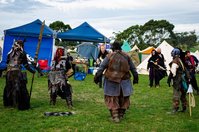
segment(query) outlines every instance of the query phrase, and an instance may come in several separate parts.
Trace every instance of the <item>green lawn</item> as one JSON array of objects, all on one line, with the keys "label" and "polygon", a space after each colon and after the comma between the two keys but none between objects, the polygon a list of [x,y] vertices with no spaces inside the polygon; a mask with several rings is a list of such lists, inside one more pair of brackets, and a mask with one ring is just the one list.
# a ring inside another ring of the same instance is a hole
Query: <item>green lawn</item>
[{"label": "green lawn", "polygon": [[[69,116],[49,117],[45,117],[43,113],[48,111],[59,112],[70,111],[66,106],[66,102],[58,97],[57,99],[57,103],[54,107],[49,105],[49,95],[47,85],[47,78],[45,77],[35,78],[32,95],[31,102],[31,109],[26,111],[19,111],[15,109],[11,108],[3,108],[3,91],[5,84],[5,78],[0,78],[0,103],[0,132],[9,131],[17,131],[15,132],[24,131],[54,131],[89,132],[99,131],[100,132],[111,132],[109,131],[118,132],[143,132],[147,131],[160,132],[194,132],[199,131],[199,109],[198,105],[199,100],[199,96],[195,95],[196,102],[196,106],[192,112],[193,114],[191,118],[189,115],[189,111],[182,113],[178,113],[174,115],[168,114],[172,107],[172,88],[167,86],[166,82],[166,78],[161,81],[161,88],[148,88],[148,76],[139,75],[139,84],[134,86],[134,93],[131,97],[131,104],[130,108],[127,112],[124,119],[119,123],[114,123],[109,120],[110,115],[104,103],[103,94],[103,89],[98,88],[98,86],[93,83],[93,75],[88,75],[84,81],[77,81],[72,78],[69,79],[73,87],[73,99],[74,109],[75,115]],[[30,89],[31,75],[29,73],[29,80],[28,89]],[[199,85],[199,76],[197,76],[198,83]]]}]

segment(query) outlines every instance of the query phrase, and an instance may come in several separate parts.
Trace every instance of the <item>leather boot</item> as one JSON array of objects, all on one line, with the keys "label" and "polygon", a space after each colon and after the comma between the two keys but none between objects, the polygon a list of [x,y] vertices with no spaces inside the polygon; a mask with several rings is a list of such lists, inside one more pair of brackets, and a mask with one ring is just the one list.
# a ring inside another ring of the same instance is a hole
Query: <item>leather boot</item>
[{"label": "leather boot", "polygon": [[66,97],[66,100],[68,108],[71,109],[73,107],[72,100],[72,95],[69,95],[69,97]]},{"label": "leather boot", "polygon": [[112,121],[116,123],[120,122],[118,111],[119,110],[112,110]]},{"label": "leather boot", "polygon": [[124,115],[126,110],[124,109],[119,109],[119,119],[123,119]]},{"label": "leather boot", "polygon": [[179,108],[178,106],[177,108],[173,108],[172,113],[174,114],[178,112]]},{"label": "leather boot", "polygon": [[183,109],[179,112],[185,112],[186,110],[186,106],[183,106]]}]

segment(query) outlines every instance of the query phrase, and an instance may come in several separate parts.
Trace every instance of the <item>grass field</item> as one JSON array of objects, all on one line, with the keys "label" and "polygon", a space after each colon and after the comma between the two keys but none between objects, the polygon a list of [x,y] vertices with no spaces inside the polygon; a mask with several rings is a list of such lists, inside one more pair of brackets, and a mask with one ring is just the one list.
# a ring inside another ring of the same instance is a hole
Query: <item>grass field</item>
[{"label": "grass field", "polygon": [[[119,123],[114,123],[109,120],[110,115],[104,103],[103,89],[98,88],[98,86],[93,83],[93,75],[88,75],[84,81],[77,81],[72,78],[69,79],[73,87],[73,101],[74,107],[72,111],[76,114],[71,116],[66,116],[52,117],[54,116],[46,117],[44,116],[44,112],[59,112],[70,111],[66,106],[65,101],[58,98],[56,106],[49,106],[49,95],[47,85],[47,77],[35,77],[31,101],[31,109],[24,111],[19,111],[16,109],[3,107],[3,91],[5,84],[5,78],[0,78],[0,125],[0,132],[12,131],[18,132],[22,131],[26,132],[33,131],[54,131],[58,132],[62,131],[73,132],[111,132],[109,131],[118,132],[187,132],[194,132],[199,131],[199,109],[198,104],[199,100],[199,96],[195,95],[196,102],[196,106],[192,112],[193,114],[190,118],[188,110],[184,113],[178,113],[174,115],[168,114],[172,107],[172,88],[167,86],[165,77],[161,82],[161,88],[148,88],[148,76],[139,75],[139,84],[134,85],[134,93],[131,97],[131,104],[130,108],[126,113],[125,118]],[[30,89],[31,76],[29,73],[28,79],[29,77],[28,89]],[[197,75],[198,85],[199,83],[199,76]]]}]

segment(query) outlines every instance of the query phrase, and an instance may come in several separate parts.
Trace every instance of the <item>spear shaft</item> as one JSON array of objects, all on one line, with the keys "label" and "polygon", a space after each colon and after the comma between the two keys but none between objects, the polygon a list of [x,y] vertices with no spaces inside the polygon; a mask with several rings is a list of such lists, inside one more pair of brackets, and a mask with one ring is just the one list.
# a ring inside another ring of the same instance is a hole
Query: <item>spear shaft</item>
[{"label": "spear shaft", "polygon": [[[34,64],[32,65],[36,66],[38,60],[38,56],[39,52],[42,39],[43,32],[45,24],[45,21],[43,21],[40,29],[40,32],[38,40],[37,47],[34,58]],[[32,79],[30,91],[30,99],[31,97],[32,90],[33,86],[34,78],[35,73],[32,74]]]}]

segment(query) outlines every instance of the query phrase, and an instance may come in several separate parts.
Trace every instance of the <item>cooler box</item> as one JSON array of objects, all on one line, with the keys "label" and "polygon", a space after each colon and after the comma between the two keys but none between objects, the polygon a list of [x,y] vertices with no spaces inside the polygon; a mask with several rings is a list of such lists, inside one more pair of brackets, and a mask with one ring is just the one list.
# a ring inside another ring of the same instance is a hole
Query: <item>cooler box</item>
[{"label": "cooler box", "polygon": [[75,72],[74,77],[75,80],[83,81],[86,77],[86,73],[80,72]]}]

